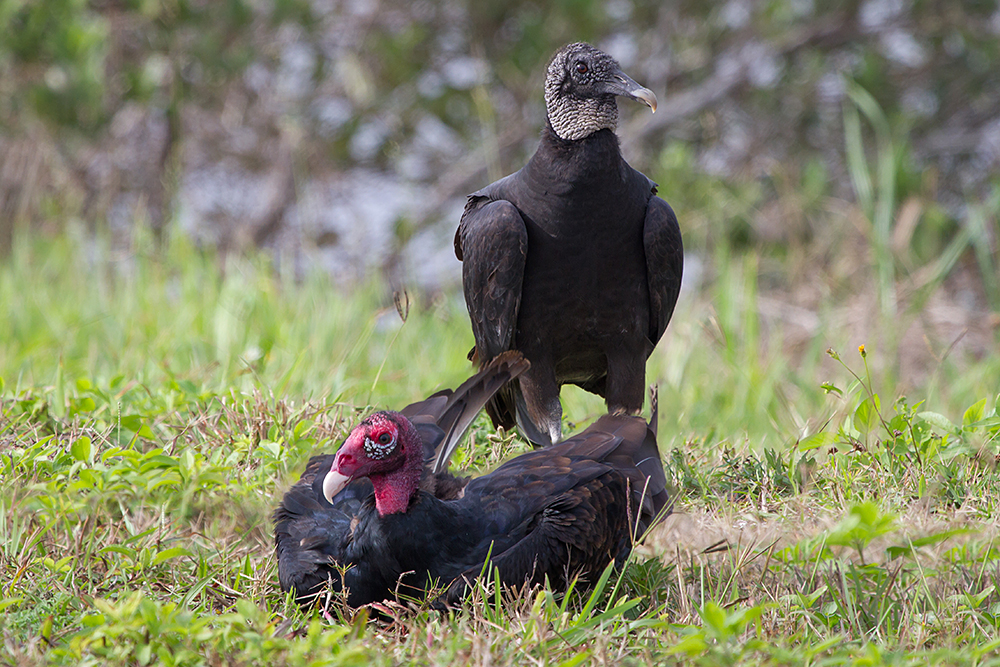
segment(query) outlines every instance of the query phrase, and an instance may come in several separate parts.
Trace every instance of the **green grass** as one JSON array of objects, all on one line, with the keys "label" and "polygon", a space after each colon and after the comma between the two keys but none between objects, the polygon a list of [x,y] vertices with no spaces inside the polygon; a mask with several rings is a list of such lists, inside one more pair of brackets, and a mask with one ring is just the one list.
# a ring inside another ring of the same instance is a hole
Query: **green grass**
[{"label": "green grass", "polygon": [[[296,282],[258,258],[219,260],[176,238],[157,251],[141,240],[121,256],[105,248],[90,262],[87,239],[72,236],[53,240],[23,239],[0,270],[0,660],[13,664],[485,664],[1000,664],[1000,487],[997,476],[999,359],[946,358],[904,397],[894,381],[897,350],[870,343],[861,355],[832,308],[814,335],[790,353],[782,327],[760,318],[761,279],[768,257],[717,248],[709,287],[683,301],[648,370],[660,385],[660,446],[678,499],[675,516],[654,532],[622,573],[609,572],[596,589],[557,597],[546,591],[510,592],[481,585],[468,609],[442,616],[419,604],[413,610],[387,606],[388,622],[345,611],[334,625],[297,609],[278,589],[268,514],[312,452],[331,450],[366,406],[399,406],[463,379],[473,370],[464,357],[472,342],[460,297],[415,295],[403,324],[389,294],[376,283],[338,288],[319,275]],[[526,446],[494,434],[482,417],[455,463],[482,470]],[[601,401],[572,389],[563,392],[569,431],[599,414]]]}]

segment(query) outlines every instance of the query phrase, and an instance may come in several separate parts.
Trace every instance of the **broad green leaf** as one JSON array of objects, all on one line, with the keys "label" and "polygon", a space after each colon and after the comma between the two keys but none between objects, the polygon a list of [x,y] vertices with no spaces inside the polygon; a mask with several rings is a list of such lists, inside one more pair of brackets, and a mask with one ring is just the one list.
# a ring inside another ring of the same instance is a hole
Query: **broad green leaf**
[{"label": "broad green leaf", "polygon": [[828,432],[819,432],[805,438],[798,443],[797,448],[801,451],[808,451],[832,445],[836,440],[836,436]]},{"label": "broad green leaf", "polygon": [[83,462],[88,462],[92,460],[92,446],[91,439],[87,436],[81,436],[74,441],[70,447],[70,452],[74,459]]},{"label": "broad green leaf", "polygon": [[588,649],[581,652],[562,662],[557,664],[557,667],[575,667],[591,659],[591,651]]},{"label": "broad green leaf", "polygon": [[860,428],[870,431],[878,425],[879,421],[879,417],[880,403],[878,395],[874,394],[861,402],[855,412],[855,425]]},{"label": "broad green leaf", "polygon": [[969,426],[984,419],[986,415],[986,399],[984,398],[975,403],[966,410],[963,416],[963,426]]},{"label": "broad green leaf", "polygon": [[700,632],[686,636],[667,650],[667,654],[685,654],[691,657],[703,654],[706,650],[708,646],[704,633]]},{"label": "broad green leaf", "polygon": [[125,430],[130,431],[138,437],[153,440],[155,437],[148,425],[144,423],[141,416],[132,414],[133,415],[123,415],[120,420],[121,427]]},{"label": "broad green leaf", "polygon": [[708,601],[703,606],[699,612],[706,625],[712,629],[717,636],[724,636],[726,629],[726,614],[724,609],[712,601]]},{"label": "broad green leaf", "polygon": [[958,433],[960,429],[944,416],[938,413],[926,411],[917,414],[917,417],[926,422],[932,426],[944,431],[952,433]]}]

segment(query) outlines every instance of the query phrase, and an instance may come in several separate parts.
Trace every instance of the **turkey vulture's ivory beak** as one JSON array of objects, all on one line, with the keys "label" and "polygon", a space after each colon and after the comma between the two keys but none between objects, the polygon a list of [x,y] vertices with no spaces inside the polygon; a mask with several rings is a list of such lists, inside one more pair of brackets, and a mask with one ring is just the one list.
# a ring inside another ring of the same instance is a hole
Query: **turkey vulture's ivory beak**
[{"label": "turkey vulture's ivory beak", "polygon": [[327,501],[333,504],[333,497],[343,489],[351,479],[351,477],[343,475],[335,469],[331,469],[327,474],[323,482],[323,494]]},{"label": "turkey vulture's ivory beak", "polygon": [[657,99],[654,93],[649,89],[642,86],[620,70],[611,72],[610,79],[604,86],[604,92],[620,96],[628,97],[641,102],[649,106],[654,114],[657,106]]}]

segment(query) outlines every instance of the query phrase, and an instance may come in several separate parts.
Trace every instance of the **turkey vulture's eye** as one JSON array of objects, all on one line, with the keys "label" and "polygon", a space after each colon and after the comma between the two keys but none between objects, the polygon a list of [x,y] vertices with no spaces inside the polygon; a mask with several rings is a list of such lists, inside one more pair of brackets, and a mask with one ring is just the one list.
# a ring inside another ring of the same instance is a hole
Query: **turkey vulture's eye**
[{"label": "turkey vulture's eye", "polygon": [[387,432],[384,432],[378,436],[378,442],[383,445],[388,445],[392,440],[391,434]]},{"label": "turkey vulture's eye", "polygon": [[588,65],[582,61],[577,61],[575,68],[578,73],[583,74],[587,73],[589,70]]}]

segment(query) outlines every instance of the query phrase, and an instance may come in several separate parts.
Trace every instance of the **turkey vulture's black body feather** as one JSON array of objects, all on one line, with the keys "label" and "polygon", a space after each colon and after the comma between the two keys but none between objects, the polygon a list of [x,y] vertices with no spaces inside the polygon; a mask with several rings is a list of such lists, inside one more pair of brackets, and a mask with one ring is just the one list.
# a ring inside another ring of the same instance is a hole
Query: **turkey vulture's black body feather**
[{"label": "turkey vulture's black body feather", "polygon": [[[367,478],[353,480],[335,496],[332,505],[323,495],[323,483],[335,460],[335,454],[312,456],[300,480],[286,493],[274,514],[276,551],[278,560],[279,581],[283,590],[294,590],[301,603],[308,604],[331,583],[334,590],[339,590],[341,576],[336,565],[350,562],[348,551],[355,522],[366,503],[372,502],[374,488]],[[469,478],[452,476],[446,469],[448,460],[466,430],[485,403],[498,389],[527,368],[528,364],[519,354],[513,353],[490,364],[455,390],[444,390],[422,401],[409,405],[401,411],[413,424],[420,438],[428,473],[422,487],[438,498],[453,498],[460,494]]]},{"label": "turkey vulture's black body feather", "polygon": [[470,195],[455,238],[456,254],[463,262],[463,286],[480,361],[487,362],[502,351],[519,349],[533,366],[486,406],[495,424],[510,428],[516,424],[535,445],[546,445],[560,438],[560,386],[569,382],[604,397],[610,411],[640,412],[645,384],[645,362],[669,322],[680,290],[683,256],[680,228],[671,207],[656,195],[656,185],[622,158],[614,128],[618,118],[614,95],[627,95],[650,103],[651,93],[629,80],[639,90],[580,80],[573,68],[584,57],[592,73],[603,67],[606,81],[627,79],[612,59],[588,45],[576,44],[563,48],[550,64],[546,84],[548,121],[536,153],[522,169]]}]

